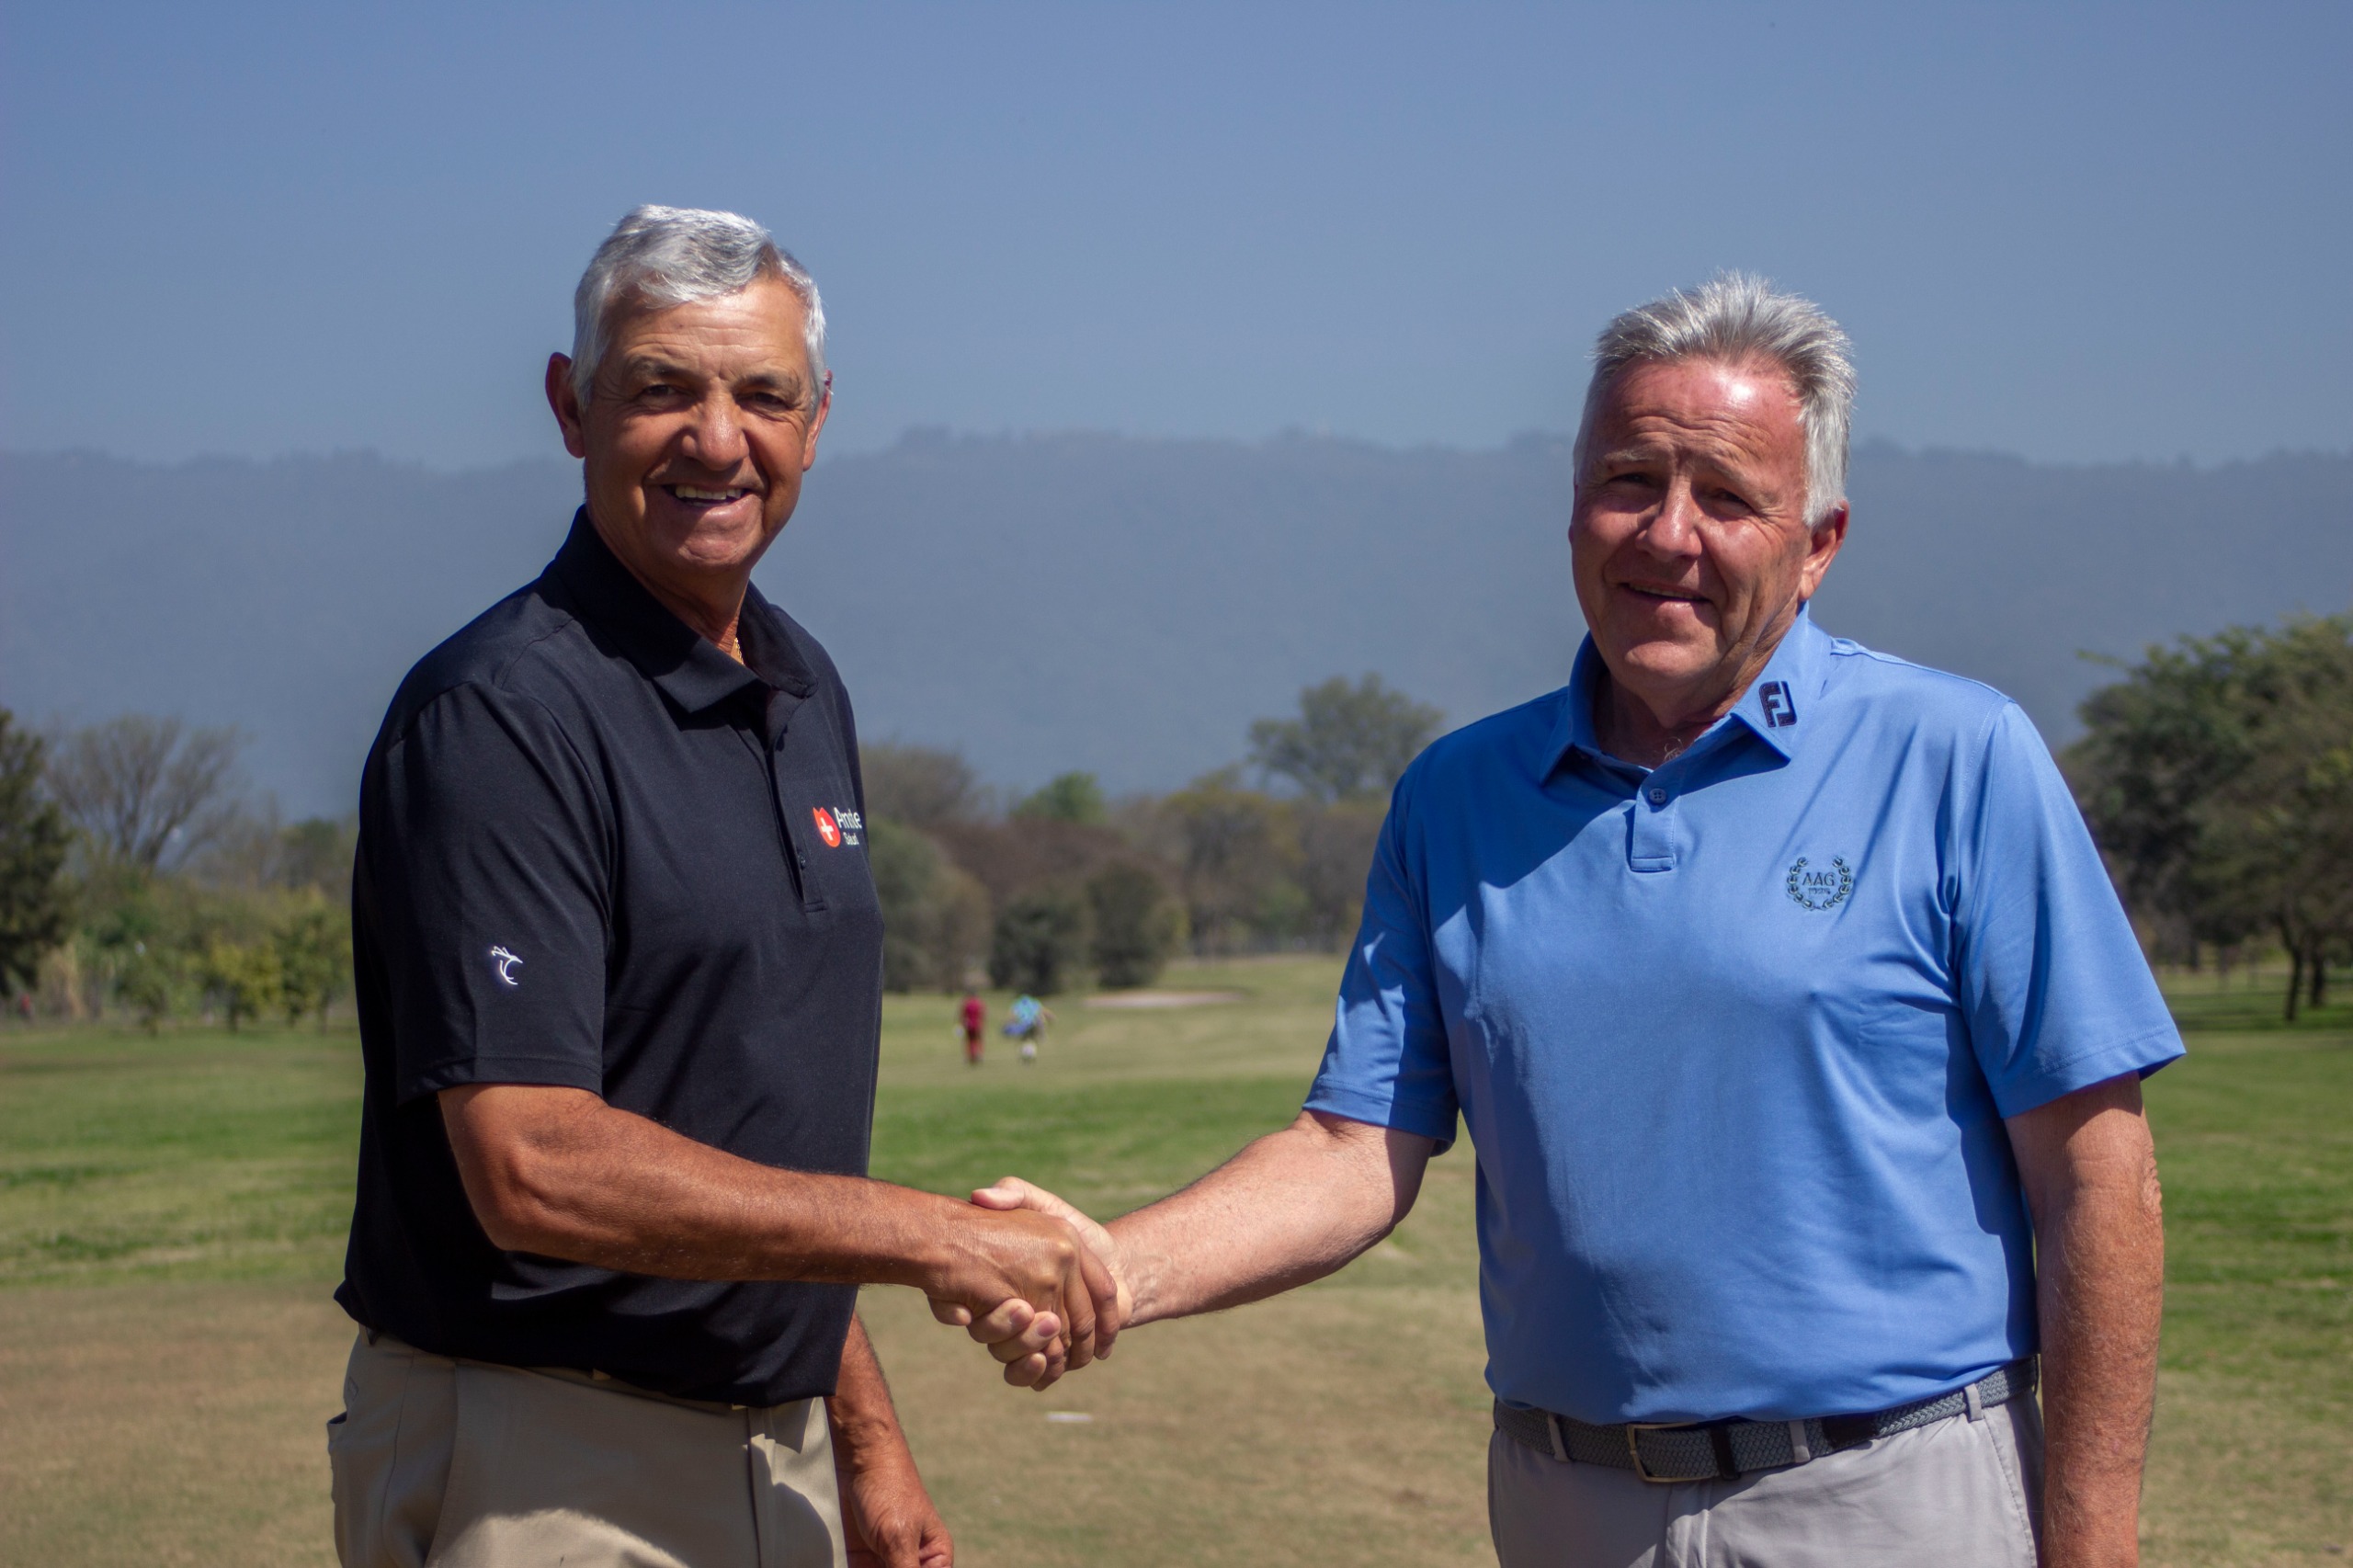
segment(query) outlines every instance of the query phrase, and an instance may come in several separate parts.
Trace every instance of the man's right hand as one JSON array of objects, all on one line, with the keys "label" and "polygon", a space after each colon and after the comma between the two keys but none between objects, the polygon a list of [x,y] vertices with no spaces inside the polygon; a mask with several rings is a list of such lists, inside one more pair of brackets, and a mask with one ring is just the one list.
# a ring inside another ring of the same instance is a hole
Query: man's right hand
[{"label": "man's right hand", "polygon": [[1039,1390],[1108,1351],[1123,1315],[1122,1293],[1112,1273],[1063,1218],[1018,1208],[998,1212],[978,1204],[942,1237],[943,1254],[924,1288],[938,1322],[964,1327],[1003,1364],[1007,1383]]}]

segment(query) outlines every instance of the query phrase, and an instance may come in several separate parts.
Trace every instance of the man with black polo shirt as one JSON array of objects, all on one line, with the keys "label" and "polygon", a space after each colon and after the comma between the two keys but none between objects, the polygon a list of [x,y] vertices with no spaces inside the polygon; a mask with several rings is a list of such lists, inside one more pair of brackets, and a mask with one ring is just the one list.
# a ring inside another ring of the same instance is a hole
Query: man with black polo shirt
[{"label": "man with black polo shirt", "polygon": [[364,771],[355,899],[357,986],[367,1073],[358,1199],[341,1303],[362,1326],[331,1439],[338,1549],[347,1568],[401,1564],[947,1564],[952,1548],[916,1474],[854,1304],[859,1283],[910,1284],[997,1347],[1010,1381],[1040,1383],[1108,1348],[1118,1315],[1111,1281],[1060,1220],[986,1211],[865,1178],[880,1023],[881,916],[867,865],[854,720],[824,650],[749,585],[752,568],[790,516],[829,407],[821,302],[809,276],[756,225],[732,214],[641,208],[600,247],[576,293],[574,354],[551,358],[546,387],[569,451],[583,460],[587,501],[548,571],[426,657],[397,693]]}]

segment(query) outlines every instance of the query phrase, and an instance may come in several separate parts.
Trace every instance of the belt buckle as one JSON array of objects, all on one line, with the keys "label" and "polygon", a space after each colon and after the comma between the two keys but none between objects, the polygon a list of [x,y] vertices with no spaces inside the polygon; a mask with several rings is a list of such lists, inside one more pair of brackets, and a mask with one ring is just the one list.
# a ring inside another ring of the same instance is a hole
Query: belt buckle
[{"label": "belt buckle", "polygon": [[1712,1467],[1703,1475],[1680,1476],[1655,1474],[1647,1468],[1639,1447],[1639,1437],[1643,1432],[1695,1429],[1704,1423],[1626,1423],[1625,1427],[1627,1449],[1633,1471],[1643,1482],[1654,1484],[1670,1484],[1686,1483],[1714,1478],[1717,1472]]}]

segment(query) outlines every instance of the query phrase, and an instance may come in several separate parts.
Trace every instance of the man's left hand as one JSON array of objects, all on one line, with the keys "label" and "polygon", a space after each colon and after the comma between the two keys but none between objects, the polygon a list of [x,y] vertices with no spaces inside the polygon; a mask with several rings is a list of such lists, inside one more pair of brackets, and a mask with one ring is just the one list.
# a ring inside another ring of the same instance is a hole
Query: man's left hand
[{"label": "man's left hand", "polygon": [[844,1347],[836,1392],[826,1404],[849,1568],[953,1568],[953,1543],[922,1482],[862,1323],[853,1315]]},{"label": "man's left hand", "polygon": [[922,1483],[903,1441],[894,1454],[852,1454],[847,1445],[836,1445],[835,1459],[849,1568],[953,1568],[954,1546],[945,1525]]}]

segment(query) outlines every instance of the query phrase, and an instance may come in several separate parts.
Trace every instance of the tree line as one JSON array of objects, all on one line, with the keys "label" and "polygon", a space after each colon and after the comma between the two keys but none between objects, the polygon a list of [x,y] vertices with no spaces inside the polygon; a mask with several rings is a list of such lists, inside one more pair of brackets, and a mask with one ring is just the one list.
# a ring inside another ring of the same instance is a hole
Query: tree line
[{"label": "tree line", "polygon": [[1352,933],[1388,793],[1405,766],[1436,735],[1443,715],[1369,675],[1352,682],[1337,676],[1301,692],[1296,713],[1252,723],[1245,760],[1205,773],[1176,791],[1108,799],[1092,774],[1068,772],[1008,802],[996,797],[959,752],[894,742],[861,750],[871,858],[884,909],[886,988],[956,990],[983,969],[993,984],[1047,994],[1090,982],[1112,988],[1148,984],[1180,950],[1204,955],[1336,946]]},{"label": "tree line", "polygon": [[[1215,771],[1170,794],[1108,801],[1091,775],[1069,772],[1007,803],[955,752],[892,744],[864,749],[870,856],[885,914],[887,984],[953,990],[984,969],[997,983],[1049,994],[1077,984],[1143,985],[1184,948],[1210,953],[1337,942],[1351,927],[1385,791],[1436,730],[1440,715],[1369,676],[1308,688],[1296,716],[1253,725],[1248,762]],[[138,714],[36,734],[0,709],[0,992],[16,1010],[73,1019],[122,1017],[156,1028],[179,1020],[324,1019],[351,975],[349,892],[357,819],[283,821],[273,800],[245,782],[235,732]]]},{"label": "tree line", "polygon": [[155,1028],[177,1020],[211,1018],[233,1027],[270,1016],[320,1020],[347,986],[351,964],[348,892],[355,828],[351,820],[282,821],[273,800],[250,789],[238,767],[236,732],[136,714],[46,735],[30,733],[0,709],[0,990],[18,1011],[77,1019],[123,1016]]},{"label": "tree line", "polygon": [[[1244,758],[1169,792],[1108,799],[1092,775],[1070,772],[1008,801],[953,750],[889,742],[862,749],[870,855],[884,911],[888,988],[955,990],[983,971],[995,984],[1045,994],[1091,983],[1111,987],[1148,984],[1173,956],[1339,946],[1352,933],[1387,794],[1406,763],[1437,734],[1441,714],[1369,676],[1305,688],[1295,713],[1252,723]],[[287,822],[239,774],[235,733],[137,715],[39,735],[0,709],[0,995],[68,1017],[128,1017],[153,1026],[187,1017],[321,1017],[348,983],[352,819]],[[2353,961],[2353,616],[2298,618],[2153,647],[2081,706],[2085,733],[2061,757],[2086,818],[2153,957],[2194,967],[2286,958],[2285,1017],[2326,1001],[2331,966]]]}]

